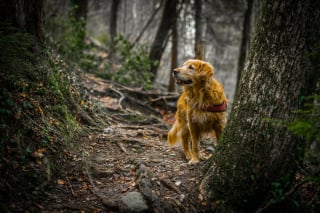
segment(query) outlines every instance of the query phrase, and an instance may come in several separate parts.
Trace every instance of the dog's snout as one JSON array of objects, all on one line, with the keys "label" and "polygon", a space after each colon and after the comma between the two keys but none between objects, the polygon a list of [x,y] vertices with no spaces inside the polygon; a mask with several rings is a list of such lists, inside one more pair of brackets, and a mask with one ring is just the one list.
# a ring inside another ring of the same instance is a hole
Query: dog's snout
[{"label": "dog's snout", "polygon": [[179,71],[177,70],[179,69],[174,69],[173,71],[173,75],[177,75]]}]

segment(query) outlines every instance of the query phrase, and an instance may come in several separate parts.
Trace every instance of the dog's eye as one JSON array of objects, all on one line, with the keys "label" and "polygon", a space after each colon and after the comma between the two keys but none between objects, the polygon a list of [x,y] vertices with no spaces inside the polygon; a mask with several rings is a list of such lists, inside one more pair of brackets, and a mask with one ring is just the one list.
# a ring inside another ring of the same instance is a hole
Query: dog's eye
[{"label": "dog's eye", "polygon": [[188,69],[195,70],[195,68],[193,64],[191,64],[187,67],[190,68]]}]

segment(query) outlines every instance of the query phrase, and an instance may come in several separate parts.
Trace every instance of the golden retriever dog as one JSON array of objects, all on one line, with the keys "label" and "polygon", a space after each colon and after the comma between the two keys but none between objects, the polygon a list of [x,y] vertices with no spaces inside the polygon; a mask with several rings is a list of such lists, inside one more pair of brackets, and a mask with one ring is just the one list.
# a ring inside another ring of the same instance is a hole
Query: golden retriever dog
[{"label": "golden retriever dog", "polygon": [[226,124],[226,117],[227,99],[225,96],[222,85],[217,80],[213,78],[214,70],[210,64],[204,61],[198,60],[187,60],[182,67],[179,67],[173,70],[173,76],[175,79],[177,84],[183,85],[183,92],[177,102],[177,111],[175,117],[176,119],[174,124],[168,134],[168,141],[170,148],[177,143],[182,143],[186,159],[189,160],[188,164],[197,164],[201,158],[199,155],[199,147],[202,136],[213,131],[214,131],[217,139],[218,140]]}]

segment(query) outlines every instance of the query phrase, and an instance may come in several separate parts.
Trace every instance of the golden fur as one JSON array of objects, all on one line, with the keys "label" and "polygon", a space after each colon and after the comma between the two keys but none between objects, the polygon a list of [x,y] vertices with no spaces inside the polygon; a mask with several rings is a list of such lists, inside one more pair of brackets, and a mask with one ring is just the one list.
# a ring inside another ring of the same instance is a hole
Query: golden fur
[{"label": "golden fur", "polygon": [[189,60],[184,63],[182,67],[176,68],[173,72],[173,76],[176,80],[176,83],[183,85],[183,92],[180,97],[177,104],[176,120],[168,135],[168,142],[170,147],[177,143],[182,143],[186,159],[189,160],[188,164],[194,164],[198,163],[200,159],[199,152],[199,146],[201,138],[204,134],[214,131],[217,139],[219,138],[226,124],[226,112],[212,112],[206,111],[206,108],[211,105],[218,105],[227,101],[223,91],[223,87],[217,80],[213,78],[214,70],[212,66],[208,63],[200,60]]}]

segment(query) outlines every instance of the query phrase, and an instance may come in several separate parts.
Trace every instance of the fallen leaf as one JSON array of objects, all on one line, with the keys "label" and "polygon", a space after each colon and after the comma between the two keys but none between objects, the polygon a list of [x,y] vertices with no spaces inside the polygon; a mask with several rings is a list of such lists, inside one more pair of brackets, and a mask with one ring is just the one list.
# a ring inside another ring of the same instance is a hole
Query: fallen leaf
[{"label": "fallen leaf", "polygon": [[20,93],[19,95],[24,98],[28,96],[27,95],[26,93]]},{"label": "fallen leaf", "polygon": [[89,133],[88,138],[90,141],[93,140],[93,136],[94,135],[90,134]]},{"label": "fallen leaf", "polygon": [[44,117],[44,113],[41,107],[39,105],[38,107],[38,111],[40,114],[43,119]]},{"label": "fallen leaf", "polygon": [[64,180],[60,179],[58,179],[57,182],[58,185],[64,185],[65,184]]}]

